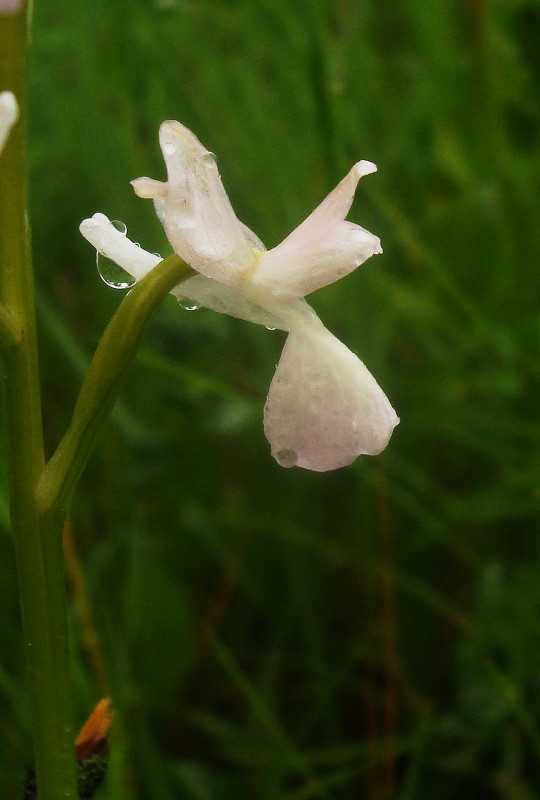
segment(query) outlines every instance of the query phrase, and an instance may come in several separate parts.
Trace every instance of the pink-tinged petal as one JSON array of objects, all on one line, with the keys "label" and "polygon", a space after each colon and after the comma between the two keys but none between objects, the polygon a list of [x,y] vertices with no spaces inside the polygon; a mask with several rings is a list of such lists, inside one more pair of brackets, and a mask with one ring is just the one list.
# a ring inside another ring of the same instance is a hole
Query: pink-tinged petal
[{"label": "pink-tinged petal", "polygon": [[12,128],[19,116],[19,111],[17,101],[13,93],[9,91],[4,91],[0,93],[0,152],[1,152]]},{"label": "pink-tinged petal", "polygon": [[183,306],[205,307],[219,313],[229,315],[274,329],[287,330],[288,308],[284,309],[281,305],[275,304],[264,307],[260,305],[249,295],[244,294],[236,287],[230,287],[202,275],[198,275],[183,282],[177,287],[172,292]]},{"label": "pink-tinged petal", "polygon": [[136,279],[143,277],[163,259],[159,256],[146,251],[133,242],[124,234],[120,232],[104,214],[96,213],[91,218],[83,220],[79,229],[83,236],[95,247],[97,251],[116,263]]},{"label": "pink-tinged petal", "polygon": [[384,393],[363,363],[343,344],[328,331],[314,314],[310,315],[299,315],[290,332],[271,384],[265,408],[264,428],[274,457],[284,467],[297,466],[316,471],[328,471],[351,464],[360,454],[376,455],[384,450],[399,419]]},{"label": "pink-tinged petal", "polygon": [[136,193],[141,196],[154,198],[156,210],[173,249],[199,273],[231,286],[254,262],[255,256],[241,224],[235,214],[221,180],[214,155],[203,146],[189,129],[175,121],[165,121],[160,128],[160,144],[167,167],[168,181],[164,183],[147,178],[141,178],[132,182]]},{"label": "pink-tinged petal", "polygon": [[24,0],[0,0],[0,15],[9,15],[14,14],[22,10],[24,6]]},{"label": "pink-tinged petal", "polygon": [[376,171],[375,165],[367,161],[360,161],[304,222],[299,225],[283,242],[263,255],[251,277],[254,287],[284,301],[305,296],[321,287],[332,283],[355,269],[373,255],[382,252],[380,239],[363,228],[345,220],[351,206],[359,179],[363,176]]}]

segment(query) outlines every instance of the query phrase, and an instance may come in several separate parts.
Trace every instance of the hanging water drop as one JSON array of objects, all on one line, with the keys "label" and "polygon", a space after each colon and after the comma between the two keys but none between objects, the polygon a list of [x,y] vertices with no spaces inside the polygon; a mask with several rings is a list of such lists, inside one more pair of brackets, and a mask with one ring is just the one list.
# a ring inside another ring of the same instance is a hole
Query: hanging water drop
[{"label": "hanging water drop", "polygon": [[98,274],[105,283],[112,288],[117,289],[126,289],[130,288],[136,283],[136,279],[110,259],[98,251],[96,255],[96,263]]},{"label": "hanging water drop", "polygon": [[119,220],[111,220],[111,224],[123,235],[126,236],[127,234],[127,225],[123,222]]},{"label": "hanging water drop", "polygon": [[187,311],[194,311],[200,308],[199,304],[187,298],[181,297],[177,299],[179,303],[182,308]]},{"label": "hanging water drop", "polygon": [[268,331],[275,331],[276,329],[277,328],[273,327],[267,325],[265,326]]},{"label": "hanging water drop", "polygon": [[216,157],[214,153],[209,151],[202,156],[203,163],[204,161],[207,166],[212,166],[216,165]]}]

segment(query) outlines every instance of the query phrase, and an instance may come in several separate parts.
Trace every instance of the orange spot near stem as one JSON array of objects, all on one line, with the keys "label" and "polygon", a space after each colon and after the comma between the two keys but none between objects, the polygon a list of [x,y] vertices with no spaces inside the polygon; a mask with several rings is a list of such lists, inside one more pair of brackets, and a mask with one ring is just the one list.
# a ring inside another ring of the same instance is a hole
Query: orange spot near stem
[{"label": "orange spot near stem", "polygon": [[76,755],[79,760],[85,759],[94,753],[104,754],[107,750],[108,746],[108,730],[111,724],[113,717],[110,698],[103,698],[96,706],[88,719],[82,728],[75,742],[75,749]]}]

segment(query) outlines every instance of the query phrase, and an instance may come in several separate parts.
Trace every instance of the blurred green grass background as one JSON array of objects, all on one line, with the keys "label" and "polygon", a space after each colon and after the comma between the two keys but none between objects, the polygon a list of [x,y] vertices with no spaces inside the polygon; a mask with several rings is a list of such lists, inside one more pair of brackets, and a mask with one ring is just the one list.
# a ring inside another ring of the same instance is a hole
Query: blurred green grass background
[{"label": "blurred green grass background", "polygon": [[[98,796],[104,800],[235,800],[532,799],[540,796],[540,573],[539,520],[540,228],[540,3],[536,0],[377,0],[260,0],[98,0],[92,3],[37,0],[35,10],[31,132],[33,225],[47,443],[51,453],[65,428],[92,350],[121,297],[98,279],[93,251],[77,232],[80,220],[98,210],[126,223],[131,237],[165,256],[169,250],[151,205],[134,197],[128,181],[140,175],[164,177],[156,130],[163,119],[180,119],[214,152],[237,214],[272,247],[298,224],[359,158],[374,160],[380,171],[361,182],[350,218],[382,237],[384,254],[310,299],[329,328],[363,359],[380,382],[402,419],[385,454],[328,475],[281,469],[271,460],[262,429],[262,408],[284,335],[205,311],[185,312],[169,298],[151,325],[109,427],[81,482],[70,522],[82,577],[71,567],[75,703],[78,726],[109,684],[117,709],[108,782]],[[0,674],[0,797],[16,798],[29,757],[29,728],[5,474],[0,495],[2,647]]]}]

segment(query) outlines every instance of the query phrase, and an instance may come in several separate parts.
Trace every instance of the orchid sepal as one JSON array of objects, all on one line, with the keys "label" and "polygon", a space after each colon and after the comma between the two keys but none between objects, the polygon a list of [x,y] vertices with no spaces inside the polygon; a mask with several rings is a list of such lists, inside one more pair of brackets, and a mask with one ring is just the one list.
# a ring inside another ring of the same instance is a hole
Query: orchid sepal
[{"label": "orchid sepal", "polygon": [[263,254],[252,277],[253,286],[268,293],[277,299],[285,301],[305,296],[322,287],[330,284],[350,273],[373,255],[382,253],[380,239],[362,227],[345,219],[351,207],[357,185],[361,177],[375,172],[377,168],[372,162],[359,161],[312,213],[277,246]]},{"label": "orchid sepal", "polygon": [[160,144],[167,169],[168,181],[162,182],[147,178],[137,179],[131,183],[139,196],[154,199],[156,211],[174,250],[201,274],[227,285],[234,284],[254,261],[253,250],[235,214],[221,180],[214,155],[204,147],[189,129],[175,121],[171,120],[161,123],[159,136]]}]

